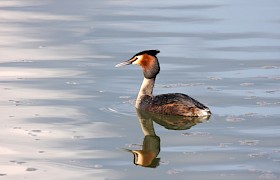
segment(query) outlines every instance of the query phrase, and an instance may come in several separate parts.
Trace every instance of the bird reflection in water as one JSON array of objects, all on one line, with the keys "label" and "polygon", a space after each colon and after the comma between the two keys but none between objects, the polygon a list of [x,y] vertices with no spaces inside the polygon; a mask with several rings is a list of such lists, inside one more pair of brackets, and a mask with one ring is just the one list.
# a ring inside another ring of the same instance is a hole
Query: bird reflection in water
[{"label": "bird reflection in water", "polygon": [[174,116],[158,114],[143,111],[136,109],[137,114],[144,136],[145,136],[143,142],[142,149],[138,150],[134,150],[126,149],[125,150],[133,154],[134,158],[134,164],[139,165],[145,167],[156,168],[160,163],[160,158],[157,157],[160,152],[160,137],[156,135],[154,128],[153,123],[154,122],[164,127],[169,130],[186,130],[199,123],[207,121],[211,116],[197,117],[192,117]]}]

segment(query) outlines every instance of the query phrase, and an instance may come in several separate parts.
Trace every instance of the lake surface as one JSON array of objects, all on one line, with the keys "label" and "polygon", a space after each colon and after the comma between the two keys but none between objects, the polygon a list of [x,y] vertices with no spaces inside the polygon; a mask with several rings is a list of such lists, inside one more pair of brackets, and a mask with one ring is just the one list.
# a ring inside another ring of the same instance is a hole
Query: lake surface
[{"label": "lake surface", "polygon": [[[280,179],[280,174],[280,2],[276,0],[233,0],[185,1],[181,0],[169,1],[131,1],[127,0],[39,1],[15,1],[1,0],[0,5],[0,108],[1,112],[0,151],[0,179],[55,179],[59,180],[78,179],[207,179]],[[177,125],[175,129],[160,118],[154,122],[155,117],[143,116],[135,111],[133,104],[143,78],[140,67],[133,66],[114,68],[116,64],[130,58],[136,53],[146,49],[158,49],[162,52],[158,56],[161,66],[161,72],[157,78],[154,94],[180,92],[190,95],[208,106],[213,114],[209,120],[190,120],[189,124]],[[141,164],[140,157],[145,158]]]}]

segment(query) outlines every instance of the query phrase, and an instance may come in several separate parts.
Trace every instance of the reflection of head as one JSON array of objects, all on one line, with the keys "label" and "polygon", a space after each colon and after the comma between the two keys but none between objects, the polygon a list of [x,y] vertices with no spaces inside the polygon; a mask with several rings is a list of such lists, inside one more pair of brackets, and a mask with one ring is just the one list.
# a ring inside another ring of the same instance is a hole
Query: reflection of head
[{"label": "reflection of head", "polygon": [[159,166],[159,164],[160,158],[157,158],[158,153],[159,155],[160,149],[160,139],[158,136],[152,135],[146,135],[143,142],[142,150],[127,150],[130,152],[134,155],[134,163],[135,165],[139,165],[145,167],[149,167],[154,168],[158,166]]},{"label": "reflection of head", "polygon": [[136,150],[134,151],[130,151],[133,153],[134,157],[134,163],[135,165],[139,165],[145,167],[149,167],[154,168],[158,166],[159,166],[160,158],[156,158],[157,154],[156,153],[151,151]]}]

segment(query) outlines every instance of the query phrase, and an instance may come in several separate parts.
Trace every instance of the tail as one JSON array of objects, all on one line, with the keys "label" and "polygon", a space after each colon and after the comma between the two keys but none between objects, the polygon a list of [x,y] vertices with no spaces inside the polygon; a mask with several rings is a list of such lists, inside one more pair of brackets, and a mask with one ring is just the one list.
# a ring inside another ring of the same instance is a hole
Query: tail
[{"label": "tail", "polygon": [[212,114],[209,108],[205,108],[200,111],[200,116],[210,116]]}]

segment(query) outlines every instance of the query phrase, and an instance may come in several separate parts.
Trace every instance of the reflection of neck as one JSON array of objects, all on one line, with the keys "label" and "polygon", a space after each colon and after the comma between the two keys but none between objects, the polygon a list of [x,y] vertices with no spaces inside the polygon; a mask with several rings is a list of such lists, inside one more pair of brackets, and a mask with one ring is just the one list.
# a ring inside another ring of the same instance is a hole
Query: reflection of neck
[{"label": "reflection of neck", "polygon": [[136,110],[137,114],[143,133],[145,136],[143,143],[142,150],[134,151],[135,163],[136,164],[147,167],[154,167],[158,166],[158,164],[156,160],[157,155],[160,153],[160,139],[156,134],[154,129],[153,122],[152,118],[148,116],[143,112],[137,109]]},{"label": "reflection of neck", "polygon": [[139,121],[141,125],[142,130],[144,135],[147,136],[147,135],[156,136],[155,130],[154,129],[153,122],[151,118],[143,117],[145,116],[141,113],[144,113],[136,109],[137,114]]},{"label": "reflection of neck", "polygon": [[139,118],[140,123],[142,128],[143,133],[146,137],[148,135],[156,136],[153,124],[153,121],[150,119],[145,119]]},{"label": "reflection of neck", "polygon": [[138,94],[135,107],[138,108],[139,108],[141,100],[141,97],[144,95],[152,96],[154,84],[155,84],[155,78],[148,79],[144,77],[144,79],[141,86],[140,90]]}]

